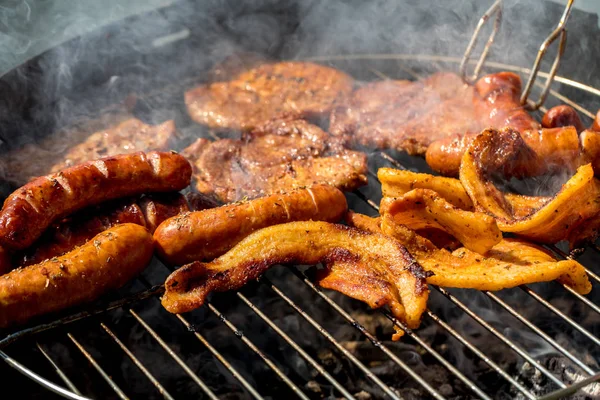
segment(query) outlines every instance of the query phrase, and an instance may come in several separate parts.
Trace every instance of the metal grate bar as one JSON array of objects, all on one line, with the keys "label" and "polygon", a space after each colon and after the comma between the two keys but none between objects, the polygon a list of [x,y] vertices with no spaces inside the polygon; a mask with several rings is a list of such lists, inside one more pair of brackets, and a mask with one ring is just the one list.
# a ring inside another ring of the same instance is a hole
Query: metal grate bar
[{"label": "metal grate bar", "polygon": [[347,399],[356,399],[347,390],[307,353],[281,329],[255,305],[241,293],[237,291],[237,296],[255,313],[266,323],[295,350],[318,372],[325,378]]},{"label": "metal grate bar", "polygon": [[310,400],[308,396],[301,391],[299,387],[292,382],[280,369],[277,365],[268,358],[251,340],[247,338],[241,330],[240,330],[223,315],[214,305],[209,302],[206,302],[208,307],[227,327],[255,353],[277,374],[279,378],[291,388],[297,396],[304,400]]},{"label": "metal grate bar", "polygon": [[140,370],[151,382],[155,386],[158,391],[165,399],[170,400],[175,400],[150,372],[139,360],[124,344],[106,324],[102,323],[100,325],[125,353]]},{"label": "metal grate bar", "polygon": [[315,292],[350,323],[353,326],[369,339],[373,345],[381,350],[398,365],[409,375],[428,391],[433,397],[440,400],[445,398],[431,386],[420,376],[414,372],[414,370],[409,367],[386,346],[378,340],[369,332],[355,319],[342,308],[333,300],[312,283],[302,272],[292,269],[296,276],[300,279]]},{"label": "metal grate bar", "polygon": [[535,399],[535,396],[532,394],[523,386],[513,378],[482,352],[462,336],[443,320],[430,310],[427,310],[427,314],[436,322],[482,360],[490,367],[521,392],[525,396],[530,399]]},{"label": "metal grate bar", "polygon": [[464,383],[472,391],[482,398],[482,399],[491,400],[491,398],[469,379],[437,352],[403,323],[394,317],[391,313],[385,310],[382,313],[398,327],[402,329],[406,334],[416,341],[427,351],[432,355],[445,367]]},{"label": "metal grate bar", "polygon": [[527,361],[535,368],[561,388],[566,388],[567,386],[526,352],[515,343],[509,339],[467,307],[466,305],[444,289],[431,285],[435,289],[447,298],[487,330]]},{"label": "metal grate bar", "polygon": [[114,309],[120,308],[126,305],[164,293],[164,286],[153,286],[151,288],[116,301],[111,302],[107,305],[99,306],[90,310],[87,310],[58,319],[46,324],[37,325],[31,328],[24,329],[7,336],[0,341],[0,349],[5,347],[18,340],[24,337],[39,333],[48,330],[73,322],[92,316],[101,314]]},{"label": "metal grate bar", "polygon": [[600,346],[600,340],[580,325],[578,324],[565,314],[531,289],[525,285],[520,286],[520,288],[529,295],[555,314],[560,317],[566,322],[574,328],[594,342],[596,345]]},{"label": "metal grate bar", "polygon": [[263,398],[245,378],[224,358],[222,354],[215,349],[200,333],[193,329],[192,325],[182,316],[178,313],[176,316],[184,325],[189,331],[193,333],[196,337],[212,354],[242,385],[255,399],[260,400],[264,400]]},{"label": "metal grate bar", "polygon": [[595,372],[580,360],[565,349],[553,339],[510,306],[494,294],[488,291],[482,292],[485,294],[524,324],[530,329],[540,336],[566,357],[588,374],[591,375]]},{"label": "metal grate bar", "polygon": [[[548,248],[560,256],[566,259],[574,259],[570,255],[564,252],[554,245],[546,245],[547,249]],[[583,266],[584,269],[590,278],[600,283],[600,276],[599,276],[587,268],[587,267]]]},{"label": "metal grate bar", "polygon": [[379,206],[374,202],[370,199],[365,196],[364,194],[357,190],[353,192],[353,193],[362,200],[369,204],[369,206],[370,206],[377,211],[379,211]]},{"label": "metal grate bar", "polygon": [[41,353],[48,361],[52,366],[57,374],[63,381],[72,392],[78,395],[81,395],[81,392],[77,388],[61,369],[58,366],[50,356],[37,341],[36,346]]},{"label": "metal grate bar", "polygon": [[308,322],[346,357],[355,365],[372,381],[378,386],[390,397],[397,400],[401,400],[392,389],[384,383],[360,361],[346,349],[327,331],[303,310],[265,277],[260,279],[269,287],[282,299],[297,312]]},{"label": "metal grate bar", "polygon": [[77,400],[92,400],[88,398],[72,392],[42,377],[20,363],[2,351],[0,351],[0,356],[8,365],[34,381],[55,393],[64,397],[68,399]]},{"label": "metal grate bar", "polygon": [[574,296],[579,300],[586,304],[589,307],[595,312],[599,314],[600,314],[600,307],[599,307],[587,298],[584,296],[578,293],[573,289],[567,285],[565,284],[560,284],[562,287]]},{"label": "metal grate bar", "polygon": [[185,363],[166,343],[136,312],[129,308],[130,313],[159,344],[174,360],[203,391],[211,400],[218,400],[218,398],[212,391]]},{"label": "metal grate bar", "polygon": [[92,365],[102,377],[115,392],[121,400],[128,400],[128,398],[125,394],[119,387],[102,368],[92,356],[74,337],[71,333],[66,333],[69,338]]},{"label": "metal grate bar", "polygon": [[581,389],[596,382],[600,381],[600,372],[588,378],[582,380],[572,385],[565,389],[558,390],[538,398],[538,400],[557,400],[562,399],[569,395],[574,394]]}]

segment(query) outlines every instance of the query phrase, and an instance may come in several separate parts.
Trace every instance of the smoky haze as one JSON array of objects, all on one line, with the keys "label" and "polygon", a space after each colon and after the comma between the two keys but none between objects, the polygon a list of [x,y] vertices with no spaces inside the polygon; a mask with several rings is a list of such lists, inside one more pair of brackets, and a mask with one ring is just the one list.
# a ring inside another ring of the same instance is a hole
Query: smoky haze
[{"label": "smoky haze", "polygon": [[[209,67],[238,52],[254,52],[269,58],[298,59],[315,56],[369,53],[433,54],[460,57],[479,18],[493,1],[377,1],[367,2],[346,0],[282,2],[263,0],[239,3],[234,1],[181,2],[104,26],[52,49],[27,64],[5,75],[1,82],[5,95],[0,101],[0,124],[5,147],[13,147],[45,135],[77,119],[94,117],[102,107],[121,102],[128,94],[139,95],[193,77],[202,82]],[[544,2],[506,0],[503,23],[491,55],[490,60],[530,67],[540,43],[555,25],[563,9],[562,5]],[[12,57],[25,53],[34,42],[16,30],[18,26],[36,26],[36,37],[40,40],[44,29],[48,36],[76,32],[82,23],[92,26],[101,25],[74,7],[72,15],[47,1],[42,8],[18,0],[0,8],[0,47],[3,52],[13,51]],[[569,36],[568,46],[560,72],[566,76],[600,87],[600,77],[594,73],[595,57],[599,50],[597,16],[575,10],[568,24]],[[129,10],[117,7],[115,13],[127,15]],[[554,48],[542,68],[547,71]],[[172,117],[167,113],[158,113],[157,119]],[[173,102],[180,101],[180,93],[173,93]],[[34,23],[44,20],[43,29]],[[482,43],[490,30],[484,29]],[[167,108],[150,104],[149,108]]]}]

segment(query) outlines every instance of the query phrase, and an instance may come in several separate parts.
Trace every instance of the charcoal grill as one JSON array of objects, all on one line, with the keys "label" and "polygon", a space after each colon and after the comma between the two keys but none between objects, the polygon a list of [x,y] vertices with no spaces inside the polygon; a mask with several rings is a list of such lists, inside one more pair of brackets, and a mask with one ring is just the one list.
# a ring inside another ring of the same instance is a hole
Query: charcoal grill
[{"label": "charcoal grill", "polygon": [[[52,393],[71,399],[106,398],[264,398],[344,398],[348,399],[426,397],[441,399],[460,396],[485,399],[507,396],[531,399],[557,399],[575,394],[592,398],[600,395],[595,382],[600,380],[600,313],[599,276],[595,271],[600,255],[600,247],[596,245],[570,255],[557,246],[547,246],[560,258],[578,257],[586,268],[595,289],[586,297],[557,282],[530,285],[494,293],[444,289],[432,286],[430,304],[421,329],[411,330],[385,310],[372,311],[362,304],[315,286],[310,278],[315,269],[302,266],[276,268],[238,292],[215,295],[203,308],[185,315],[171,315],[160,307],[158,299],[163,292],[162,281],[171,270],[156,260],[141,277],[111,298],[54,319],[43,319],[0,340],[0,357],[19,374],[7,372],[9,386],[35,381],[49,397]],[[404,54],[357,54],[304,58],[343,69],[362,79],[393,78],[416,78],[437,70],[457,70],[462,58],[449,56]],[[428,172],[425,162],[397,152],[369,152],[369,185],[348,195],[350,207],[359,212],[376,215],[381,191],[375,172],[382,166]],[[600,89],[557,75],[546,104],[565,103],[579,110],[588,125],[600,103]],[[140,95],[140,104],[169,104],[168,115],[175,115],[180,130],[193,129],[194,135],[212,136],[187,120],[181,103],[173,102],[170,93],[181,93],[194,82],[194,78]],[[368,327],[363,316],[386,319],[406,332],[406,345],[388,342],[386,335]],[[532,72],[528,68],[487,61],[486,71],[509,70],[526,77]],[[450,388],[425,371],[429,368],[441,371],[456,388]],[[394,369],[394,380],[381,370],[382,364]],[[326,357],[317,350],[329,349]],[[532,91],[544,90],[539,84]]]}]

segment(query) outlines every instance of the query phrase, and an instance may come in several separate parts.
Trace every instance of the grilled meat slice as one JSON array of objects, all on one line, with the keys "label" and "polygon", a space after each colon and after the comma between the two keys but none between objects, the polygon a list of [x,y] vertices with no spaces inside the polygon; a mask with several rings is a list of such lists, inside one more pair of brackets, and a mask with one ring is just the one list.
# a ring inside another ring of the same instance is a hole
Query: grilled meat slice
[{"label": "grilled meat slice", "polygon": [[[461,247],[451,252],[437,247],[431,242],[408,227],[395,223],[392,216],[388,214],[378,218],[371,218],[357,213],[349,213],[346,218],[349,225],[371,232],[382,232],[398,240],[417,260],[425,269],[434,273],[426,278],[428,283],[441,286],[495,291],[531,283],[555,280],[570,286],[579,293],[586,294],[591,291],[591,284],[582,265],[573,260],[558,261],[548,252],[538,246],[516,239],[504,239],[483,255]],[[369,279],[369,275],[365,275],[364,280]]]},{"label": "grilled meat slice", "polygon": [[494,219],[486,214],[461,210],[448,202],[437,193],[428,189],[415,189],[397,198],[384,197],[381,202],[380,209],[381,215],[387,214],[391,215],[396,223],[408,226],[416,230],[431,228],[441,229],[458,239],[468,249],[481,254],[486,252],[502,240],[502,235]]},{"label": "grilled meat slice", "polygon": [[[148,125],[135,118],[123,120],[118,125],[89,134],[85,129],[62,132],[45,139],[39,144],[30,144],[8,154],[4,161],[7,179],[16,184],[23,184],[33,178],[55,172],[67,167],[99,158],[142,151],[159,150],[167,150],[177,134],[174,122],[170,120],[158,125]],[[105,125],[115,123],[106,116],[101,122]]]},{"label": "grilled meat slice", "polygon": [[410,154],[424,154],[429,144],[436,139],[444,138],[451,134],[476,131],[481,128],[475,116],[472,104],[473,88],[465,85],[457,75],[446,73],[437,73],[421,81],[414,82],[404,81],[382,81],[367,84],[353,92],[346,104],[336,107],[331,115],[330,131],[333,135],[343,137],[350,142],[380,148],[391,148],[406,151]]},{"label": "grilled meat slice", "polygon": [[[508,130],[497,131],[486,130],[473,141],[463,157],[460,169],[460,181],[474,204],[475,210],[483,212],[496,218],[501,231],[514,233],[520,236],[544,243],[553,243],[563,240],[568,240],[572,248],[579,246],[583,241],[596,239],[600,226],[600,202],[600,181],[595,178],[591,163],[579,167],[575,175],[565,183],[557,194],[536,210],[528,214],[515,210],[516,204],[509,203],[504,195],[493,183],[491,175],[524,155],[526,160],[531,158],[520,150],[526,146],[517,132]],[[584,233],[591,236],[582,237]],[[500,161],[498,154],[502,156]]]},{"label": "grilled meat slice", "polygon": [[[378,177],[382,185],[382,193],[384,197],[400,197],[414,189],[428,189],[437,193],[448,202],[454,206],[466,211],[474,211],[473,203],[459,179],[443,177],[422,173],[417,173],[405,170],[400,170],[389,168],[380,168],[378,171]],[[552,198],[544,196],[528,196],[511,193],[504,193],[504,197],[511,208],[515,216],[519,218],[532,214],[549,202]]]},{"label": "grilled meat slice", "polygon": [[307,62],[280,62],[261,65],[235,76],[232,80],[199,86],[185,93],[185,101],[191,118],[197,122],[213,128],[244,130],[249,130],[266,121],[285,114],[291,114],[304,118],[311,118],[327,114],[338,100],[351,92],[354,81],[347,75],[335,69]]},{"label": "grilled meat slice", "polygon": [[[380,307],[388,303],[395,316],[412,328],[418,327],[427,302],[429,291],[425,282],[427,274],[405,249],[396,241],[382,234],[364,232],[341,225],[314,221],[303,221],[271,226],[252,233],[225,254],[210,263],[193,262],[175,271],[166,280],[162,304],[169,312],[178,313],[190,311],[201,306],[210,292],[234,290],[241,287],[249,281],[258,277],[270,267],[277,264],[317,264],[336,265],[352,273],[354,268],[367,269],[390,290],[378,301],[369,301],[363,291],[358,291],[349,286],[337,289],[350,296],[367,301],[374,307]],[[367,286],[371,281],[365,280]]]},{"label": "grilled meat slice", "polygon": [[193,163],[196,186],[199,192],[214,196],[223,202],[237,201],[245,197],[254,198],[281,191],[289,191],[295,188],[321,183],[329,184],[343,190],[352,190],[366,183],[366,156],[362,153],[343,149],[338,143],[329,140],[327,134],[317,127],[302,120],[279,119],[268,123],[246,135],[243,140],[224,139],[211,142],[205,139],[199,139],[182,153]]}]

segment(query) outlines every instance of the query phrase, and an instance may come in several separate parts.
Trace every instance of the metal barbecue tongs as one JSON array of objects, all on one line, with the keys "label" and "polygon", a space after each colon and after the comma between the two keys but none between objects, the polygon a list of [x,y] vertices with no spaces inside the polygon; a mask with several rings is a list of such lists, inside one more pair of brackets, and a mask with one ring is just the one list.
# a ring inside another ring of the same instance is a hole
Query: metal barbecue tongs
[{"label": "metal barbecue tongs", "polygon": [[[530,71],[529,78],[521,95],[520,102],[522,106],[531,111],[539,109],[543,104],[547,96],[556,73],[566,46],[567,31],[565,26],[571,12],[574,0],[568,0],[559,22],[557,26],[544,41],[540,47],[535,61]],[[482,67],[487,57],[501,23],[502,17],[502,6],[503,0],[496,0],[480,19],[462,58],[459,70],[461,76],[464,81],[469,84],[474,84],[478,78]],[[537,78],[541,63],[551,44],[559,38],[557,55],[547,76],[544,84],[539,83],[537,84],[543,88],[539,98],[536,102],[529,99],[532,88]],[[494,17],[494,25],[487,41],[471,75],[467,75],[467,66],[470,62],[471,56],[477,42],[480,32],[485,24]]]}]

